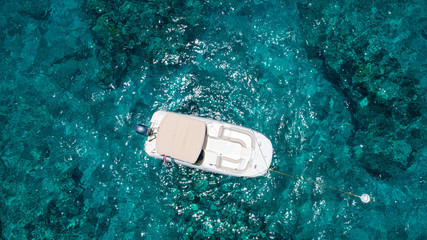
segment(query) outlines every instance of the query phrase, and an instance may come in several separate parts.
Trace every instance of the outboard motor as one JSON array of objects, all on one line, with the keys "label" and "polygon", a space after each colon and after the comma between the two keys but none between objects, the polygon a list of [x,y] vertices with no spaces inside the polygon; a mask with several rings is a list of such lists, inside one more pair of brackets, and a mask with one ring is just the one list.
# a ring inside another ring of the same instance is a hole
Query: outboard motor
[{"label": "outboard motor", "polygon": [[152,135],[152,130],[146,126],[141,124],[137,124],[134,128],[135,131],[140,134],[143,135],[149,136]]}]

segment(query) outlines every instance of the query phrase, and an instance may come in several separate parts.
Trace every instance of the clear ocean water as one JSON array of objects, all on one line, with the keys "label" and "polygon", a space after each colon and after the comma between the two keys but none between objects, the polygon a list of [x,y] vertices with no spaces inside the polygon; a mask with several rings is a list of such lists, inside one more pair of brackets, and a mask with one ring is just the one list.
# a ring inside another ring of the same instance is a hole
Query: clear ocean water
[{"label": "clear ocean water", "polygon": [[[427,239],[427,175],[426,103],[427,75],[427,1],[313,1],[161,0],[157,1],[81,0],[4,1],[0,1],[0,77],[0,236],[4,239]],[[159,109],[207,117],[249,127],[263,133],[271,139],[274,149],[272,169],[334,187],[358,195],[366,193],[379,203],[364,204],[353,196],[270,172],[262,177],[251,179],[222,176],[173,165],[165,168],[160,161],[147,157],[143,149],[144,138],[132,131],[136,123],[148,123],[152,113]]]}]

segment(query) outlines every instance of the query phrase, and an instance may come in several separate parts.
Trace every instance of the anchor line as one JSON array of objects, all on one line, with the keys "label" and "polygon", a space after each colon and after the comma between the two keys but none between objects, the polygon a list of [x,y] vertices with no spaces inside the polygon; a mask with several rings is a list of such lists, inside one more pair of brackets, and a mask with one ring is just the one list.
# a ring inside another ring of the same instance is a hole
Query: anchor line
[{"label": "anchor line", "polygon": [[[268,170],[272,172],[274,172],[288,177],[296,179],[307,182],[311,183],[325,187],[341,192],[358,198],[360,198],[362,197],[355,194],[338,189],[324,184],[309,180],[308,180],[298,177],[288,174],[274,170],[270,168]],[[384,204],[384,203],[372,200],[370,201],[377,203]]]}]

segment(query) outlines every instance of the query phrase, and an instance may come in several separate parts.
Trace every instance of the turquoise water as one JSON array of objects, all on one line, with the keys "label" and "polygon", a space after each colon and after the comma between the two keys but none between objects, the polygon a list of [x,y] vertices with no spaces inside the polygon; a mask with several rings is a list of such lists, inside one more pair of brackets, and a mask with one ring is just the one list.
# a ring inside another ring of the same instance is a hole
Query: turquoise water
[{"label": "turquoise water", "polygon": [[[41,0],[37,1],[1,1],[0,96],[0,173],[1,179],[0,212],[0,236],[5,239],[337,239],[427,239],[426,162],[427,17],[425,1],[196,1]],[[159,109],[203,116],[253,128],[270,138],[274,148],[273,169],[341,189],[359,195],[366,193],[379,203],[364,204],[352,196],[270,172],[264,177],[247,179],[216,175],[174,165],[165,168],[160,161],[147,157],[143,150],[144,138],[132,131],[135,123],[148,123],[152,113]]]}]

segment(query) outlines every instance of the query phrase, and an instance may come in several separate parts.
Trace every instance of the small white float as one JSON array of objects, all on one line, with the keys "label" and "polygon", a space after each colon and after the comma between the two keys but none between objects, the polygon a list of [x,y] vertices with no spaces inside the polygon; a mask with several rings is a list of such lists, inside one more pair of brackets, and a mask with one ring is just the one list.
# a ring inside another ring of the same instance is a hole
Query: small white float
[{"label": "small white float", "polygon": [[227,123],[205,118],[162,111],[158,111],[153,114],[150,122],[151,124],[149,128],[139,124],[135,126],[135,131],[148,137],[145,143],[145,152],[150,156],[158,159],[162,159],[166,156],[167,161],[193,168],[220,174],[241,177],[256,177],[264,175],[269,169],[271,163],[273,151],[272,145],[269,139],[262,134],[253,130],[243,127]]}]

